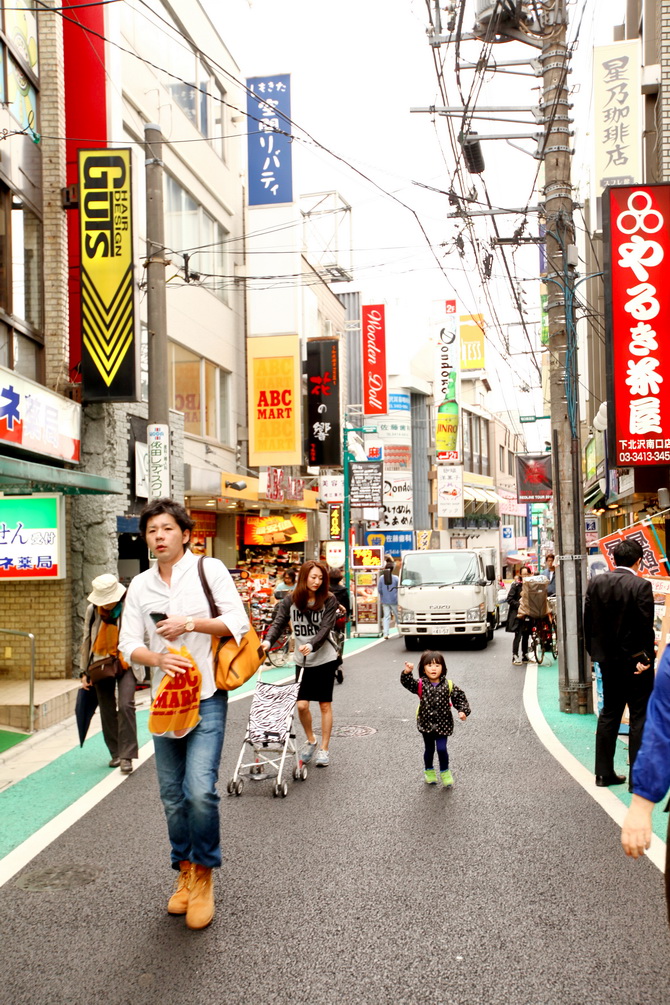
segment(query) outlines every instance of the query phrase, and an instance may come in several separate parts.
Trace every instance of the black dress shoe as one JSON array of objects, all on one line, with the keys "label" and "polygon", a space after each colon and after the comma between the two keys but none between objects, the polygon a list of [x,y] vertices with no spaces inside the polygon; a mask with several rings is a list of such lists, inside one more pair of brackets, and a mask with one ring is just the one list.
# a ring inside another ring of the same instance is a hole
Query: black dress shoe
[{"label": "black dress shoe", "polygon": [[610,776],[596,776],[595,780],[596,786],[603,787],[610,787],[608,786],[623,784],[626,780],[626,776],[614,774]]}]

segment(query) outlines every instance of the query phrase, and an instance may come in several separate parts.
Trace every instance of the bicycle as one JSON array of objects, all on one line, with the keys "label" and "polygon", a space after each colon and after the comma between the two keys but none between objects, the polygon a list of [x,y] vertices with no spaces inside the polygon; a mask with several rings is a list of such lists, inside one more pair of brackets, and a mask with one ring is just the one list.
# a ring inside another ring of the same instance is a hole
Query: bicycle
[{"label": "bicycle", "polygon": [[[287,628],[270,647],[267,651],[266,656],[266,661],[276,667],[282,667],[290,660],[291,652],[291,632]],[[263,641],[269,630],[271,624],[267,624],[262,632],[260,633],[261,641]]]},{"label": "bicycle", "polygon": [[539,618],[532,618],[529,645],[532,649],[537,664],[542,665],[545,655],[551,654],[555,660],[558,655],[558,648],[555,623],[549,616]]}]

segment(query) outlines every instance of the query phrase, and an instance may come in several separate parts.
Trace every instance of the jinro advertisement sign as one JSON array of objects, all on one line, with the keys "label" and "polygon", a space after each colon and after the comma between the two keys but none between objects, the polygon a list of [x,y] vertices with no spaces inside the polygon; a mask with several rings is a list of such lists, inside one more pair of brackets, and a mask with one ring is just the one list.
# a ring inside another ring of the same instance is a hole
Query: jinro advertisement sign
[{"label": "jinro advertisement sign", "polygon": [[31,496],[14,496],[0,499],[0,580],[47,579],[61,579],[65,577],[65,508],[63,495],[40,495]]},{"label": "jinro advertisement sign", "polygon": [[610,456],[615,458],[613,467],[666,464],[670,461],[670,351],[665,328],[670,297],[670,185],[635,185],[610,187],[604,195],[606,247],[606,333]]},{"label": "jinro advertisement sign", "polygon": [[446,300],[445,305],[445,316],[438,321],[436,338],[437,344],[436,369],[434,383],[435,404],[437,409],[436,436],[436,458],[438,462],[458,463],[462,461],[460,445],[461,435],[459,415],[460,382],[459,378],[460,354],[459,326],[455,300]]},{"label": "jinro advertisement sign", "polygon": [[251,466],[299,465],[303,463],[301,423],[301,371],[299,335],[254,337],[247,340],[248,375],[249,452]]},{"label": "jinro advertisement sign", "polygon": [[81,272],[82,374],[84,400],[89,402],[102,401],[137,401],[137,354],[134,333],[134,263],[132,225],[131,149],[79,150]]},{"label": "jinro advertisement sign", "polygon": [[361,308],[362,347],[363,359],[363,415],[385,415],[388,409],[385,333],[385,305],[366,305]]}]

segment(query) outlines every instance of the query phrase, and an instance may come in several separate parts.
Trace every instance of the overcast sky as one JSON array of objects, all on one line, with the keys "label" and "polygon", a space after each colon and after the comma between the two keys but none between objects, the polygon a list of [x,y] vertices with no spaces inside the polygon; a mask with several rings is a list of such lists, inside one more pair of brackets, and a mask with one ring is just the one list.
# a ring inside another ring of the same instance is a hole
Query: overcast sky
[{"label": "overcast sky", "polygon": [[[305,143],[294,143],[295,193],[337,189],[353,208],[354,273],[367,302],[386,301],[390,341],[390,367],[405,367],[416,347],[430,336],[430,317],[439,302],[456,294],[462,313],[483,313],[489,325],[490,370],[505,377],[498,385],[495,405],[532,413],[537,403],[522,388],[539,384],[526,356],[515,356],[501,366],[496,354],[508,336],[516,353],[527,349],[500,255],[495,257],[489,291],[502,330],[496,330],[490,304],[480,290],[469,236],[461,221],[446,218],[451,209],[447,196],[429,192],[412,182],[448,189],[455,162],[444,117],[410,113],[410,108],[442,104],[431,50],[426,35],[428,20],[425,0],[341,0],[335,5],[301,0],[203,0],[245,76],[290,72],[292,79],[292,118],[342,161]],[[493,205],[524,206],[537,202],[532,190],[539,162],[501,141],[483,143],[486,166],[484,177]],[[590,103],[589,54],[592,45],[611,40],[611,25],[620,19],[624,0],[586,0],[571,82],[580,96],[574,98],[582,115]],[[533,105],[539,101],[539,78],[506,76],[488,73],[476,104]],[[539,319],[536,247],[507,251],[507,261],[524,294],[531,327]],[[442,46],[437,53],[443,65],[450,106],[461,104],[454,74],[454,46]],[[535,51],[519,42],[494,47],[498,60],[533,57]],[[481,258],[489,249],[492,223],[477,220]],[[474,124],[479,133],[532,130],[534,126]],[[576,140],[579,163],[590,142],[587,117]],[[498,217],[500,236],[510,236],[522,217]],[[463,43],[462,58],[476,61],[481,43]],[[581,2],[569,6],[573,35],[583,7]],[[463,29],[471,28],[476,3],[468,1]],[[467,96],[474,73],[462,70],[460,85]],[[412,214],[391,197],[404,202],[419,215],[425,235]],[[537,217],[529,215],[526,233],[537,233]],[[535,142],[523,139],[519,145],[532,152]],[[351,167],[369,176],[378,187],[360,178]],[[464,256],[457,249],[459,233],[464,237]]]}]

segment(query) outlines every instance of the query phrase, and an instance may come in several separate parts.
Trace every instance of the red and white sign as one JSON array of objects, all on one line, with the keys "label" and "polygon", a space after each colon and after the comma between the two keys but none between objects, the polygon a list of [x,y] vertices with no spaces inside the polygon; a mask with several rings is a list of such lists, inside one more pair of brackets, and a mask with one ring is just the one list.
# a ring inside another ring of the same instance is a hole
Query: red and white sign
[{"label": "red and white sign", "polygon": [[361,307],[362,317],[363,389],[363,407],[364,415],[384,415],[388,412],[385,330],[385,305],[366,305]]},{"label": "red and white sign", "polygon": [[81,445],[81,405],[70,400],[8,369],[0,367],[0,443],[10,444],[30,452],[71,462],[79,462]]},{"label": "red and white sign", "polygon": [[670,463],[670,345],[664,333],[670,304],[670,185],[611,186],[606,194],[609,223],[610,272],[608,346],[610,354],[616,467]]}]

